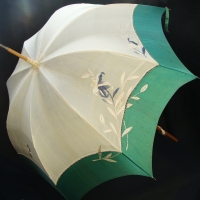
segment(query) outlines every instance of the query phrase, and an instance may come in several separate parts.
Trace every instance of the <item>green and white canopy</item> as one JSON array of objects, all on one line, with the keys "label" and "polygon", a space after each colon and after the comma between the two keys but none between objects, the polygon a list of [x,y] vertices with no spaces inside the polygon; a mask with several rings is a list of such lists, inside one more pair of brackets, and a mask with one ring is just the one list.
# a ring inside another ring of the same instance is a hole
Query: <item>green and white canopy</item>
[{"label": "green and white canopy", "polygon": [[36,68],[20,59],[15,70],[7,82],[10,100],[10,107],[7,122],[7,126],[10,139],[17,152],[22,155],[24,159],[37,169],[45,178],[69,200],[79,199],[92,188],[108,180],[125,175],[140,175],[153,177],[152,168],[152,150],[155,131],[160,114],[171,97],[180,86],[196,78],[183,66],[170,47],[162,32],[161,17],[165,9],[156,7],[128,4],[99,5],[83,4],[77,4],[64,7],[56,11],[40,31],[24,43],[22,54],[40,63]]}]

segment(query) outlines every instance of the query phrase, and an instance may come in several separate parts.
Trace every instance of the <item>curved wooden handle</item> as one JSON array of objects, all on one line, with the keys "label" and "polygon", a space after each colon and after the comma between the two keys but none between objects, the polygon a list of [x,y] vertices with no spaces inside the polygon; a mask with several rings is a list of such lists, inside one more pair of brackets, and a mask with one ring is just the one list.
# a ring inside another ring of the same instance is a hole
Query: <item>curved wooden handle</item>
[{"label": "curved wooden handle", "polygon": [[178,139],[169,133],[164,130],[159,126],[158,125],[156,129],[164,136],[166,136],[173,140],[173,141],[178,142]]}]

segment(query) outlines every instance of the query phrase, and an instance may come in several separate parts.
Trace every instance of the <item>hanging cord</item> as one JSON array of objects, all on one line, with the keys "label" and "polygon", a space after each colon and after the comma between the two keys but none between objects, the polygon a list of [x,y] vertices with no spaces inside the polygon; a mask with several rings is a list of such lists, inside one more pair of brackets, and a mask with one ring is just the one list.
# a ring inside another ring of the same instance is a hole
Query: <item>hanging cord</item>
[{"label": "hanging cord", "polygon": [[169,24],[169,10],[171,10],[167,7],[165,7],[166,11],[165,12],[165,31],[168,32],[169,32],[168,28]]}]

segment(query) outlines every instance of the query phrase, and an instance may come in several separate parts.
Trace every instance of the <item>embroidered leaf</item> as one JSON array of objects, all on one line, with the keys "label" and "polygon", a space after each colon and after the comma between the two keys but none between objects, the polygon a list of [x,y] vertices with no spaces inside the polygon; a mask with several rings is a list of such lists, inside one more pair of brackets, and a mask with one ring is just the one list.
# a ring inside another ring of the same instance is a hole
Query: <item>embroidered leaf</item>
[{"label": "embroidered leaf", "polygon": [[140,92],[144,92],[148,87],[148,84],[144,85],[141,89]]},{"label": "embroidered leaf", "polygon": [[109,162],[117,162],[117,161],[110,159],[103,159]]},{"label": "embroidered leaf", "polygon": [[110,104],[113,105],[113,102],[109,100],[105,100]]},{"label": "embroidered leaf", "polygon": [[129,108],[134,105],[129,103],[127,104],[127,108]]},{"label": "embroidered leaf", "polygon": [[124,120],[123,119],[123,123],[125,127],[126,130],[126,124]]},{"label": "embroidered leaf", "polygon": [[121,93],[116,101],[115,105],[116,107],[121,100],[124,94],[124,93],[125,92]]},{"label": "embroidered leaf", "polygon": [[102,153],[100,152],[98,154],[100,160],[102,157]]},{"label": "embroidered leaf", "polygon": [[107,159],[111,157],[112,155],[112,153],[110,153],[103,158],[106,159]]},{"label": "embroidered leaf", "polygon": [[124,72],[121,77],[121,84],[122,86],[124,82],[125,72]]},{"label": "embroidered leaf", "polygon": [[118,116],[122,111],[124,111],[125,107],[126,106],[122,106],[117,113]]},{"label": "embroidered leaf", "polygon": [[103,101],[109,104],[113,105],[113,102],[107,99],[102,99]]},{"label": "embroidered leaf", "polygon": [[126,95],[127,99],[130,95],[133,89],[133,87],[130,87],[127,93],[127,97]]},{"label": "embroidered leaf", "polygon": [[133,44],[138,45],[137,43],[131,40],[129,39],[131,38],[127,38],[128,42]]},{"label": "embroidered leaf", "polygon": [[107,99],[102,99],[104,102],[109,103],[105,100]]},{"label": "embroidered leaf", "polygon": [[94,162],[99,161],[99,159],[94,159],[96,160],[91,160]]},{"label": "embroidered leaf", "polygon": [[106,92],[103,90],[98,90],[100,96],[104,98],[107,98]]},{"label": "embroidered leaf", "polygon": [[117,132],[115,126],[110,122],[109,122],[111,126],[111,127],[116,134],[117,134]]},{"label": "embroidered leaf", "polygon": [[103,115],[100,115],[100,121],[103,125],[105,122]]},{"label": "embroidered leaf", "polygon": [[145,56],[145,47],[142,48],[142,52]]},{"label": "embroidered leaf", "polygon": [[[103,83],[99,84],[98,83],[98,87],[104,86],[110,86],[112,85],[108,82],[104,81]],[[109,87],[105,87],[107,88]]]},{"label": "embroidered leaf", "polygon": [[100,144],[98,151],[98,153],[101,152],[101,146]]},{"label": "embroidered leaf", "polygon": [[93,89],[93,94],[97,95],[98,91],[98,88],[96,87],[94,88]]},{"label": "embroidered leaf", "polygon": [[118,106],[118,111],[115,112],[118,112],[121,107],[123,103],[124,102],[120,102],[120,104]]},{"label": "embroidered leaf", "polygon": [[98,151],[98,156],[100,160],[102,157],[101,149],[101,145],[100,144]]},{"label": "embroidered leaf", "polygon": [[116,118],[116,116],[113,110],[108,107],[107,108],[112,115]]},{"label": "embroidered leaf", "polygon": [[114,97],[118,91],[119,90],[119,86],[113,93],[113,99]]},{"label": "embroidered leaf", "polygon": [[127,79],[128,80],[133,80],[139,78],[139,76],[132,76]]},{"label": "embroidered leaf", "polygon": [[104,133],[108,133],[113,131],[112,130],[105,130]]},{"label": "embroidered leaf", "polygon": [[122,137],[129,133],[132,128],[133,127],[130,127],[126,129],[125,130],[122,135]]},{"label": "embroidered leaf", "polygon": [[90,74],[90,75],[94,77],[94,76],[91,70],[88,69],[88,71]]},{"label": "embroidered leaf", "polygon": [[91,76],[90,74],[85,74],[80,77],[82,78],[87,78]]},{"label": "embroidered leaf", "polygon": [[132,96],[134,97],[131,97],[131,99],[135,100],[139,100],[140,98],[136,96]]}]

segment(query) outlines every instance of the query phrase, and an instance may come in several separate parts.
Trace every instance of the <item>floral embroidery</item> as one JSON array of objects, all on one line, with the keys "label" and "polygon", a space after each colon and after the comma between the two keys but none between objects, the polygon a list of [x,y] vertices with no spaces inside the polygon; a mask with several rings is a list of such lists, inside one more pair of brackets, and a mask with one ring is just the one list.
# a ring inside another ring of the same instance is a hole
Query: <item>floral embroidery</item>
[{"label": "floral embroidery", "polygon": [[[121,125],[119,119],[120,119],[120,115],[123,115],[123,112],[125,108],[125,103],[127,103],[122,101],[122,100],[125,95],[123,91],[124,87],[127,82],[128,81],[132,81],[139,78],[139,76],[133,76],[133,74],[143,63],[136,69],[126,78],[126,73],[124,72],[121,76],[120,83],[121,81],[121,86],[116,88],[113,92],[113,87],[109,82],[105,81],[103,81],[103,76],[105,76],[104,72],[99,73],[95,77],[91,70],[88,70],[88,74],[85,74],[80,77],[83,78],[91,78],[91,86],[93,90],[93,94],[97,96],[98,94],[102,99],[102,101],[108,104],[107,109],[110,114],[114,117],[115,122],[118,126],[116,127],[113,122],[108,122],[106,125],[105,117],[101,114],[100,113],[99,119],[100,121],[105,127],[104,133],[114,132],[117,136],[120,136],[121,132]],[[134,87],[130,87],[126,95],[127,99],[128,98]]]},{"label": "floral embroidery", "polygon": [[140,54],[140,55],[145,57],[146,58],[147,58],[146,51],[145,47],[141,45],[137,42],[135,41],[136,39],[132,39],[131,40],[130,35],[133,37],[132,35],[134,34],[136,38],[136,34],[133,33],[133,31],[131,31],[132,26],[128,23],[124,29],[123,32],[121,27],[122,26],[118,25],[118,29],[117,27],[119,34],[117,36],[123,39],[126,39],[128,43],[128,47],[131,49],[133,49],[133,52],[136,54]]},{"label": "floral embroidery", "polygon": [[[110,94],[108,90],[108,88],[113,87],[110,85],[111,84],[102,80],[104,74],[106,73],[102,72],[95,77],[94,77],[93,73],[89,70],[87,71],[91,74],[87,74],[89,78],[91,75],[92,77],[92,81],[90,86],[93,88],[93,94],[97,95],[98,93],[101,97],[106,98],[110,95]],[[82,78],[85,78],[83,75]]]},{"label": "floral embroidery", "polygon": [[[146,58],[148,57],[145,55],[146,51],[145,47],[139,47],[139,45],[137,43],[132,40],[129,39],[131,38],[127,38],[127,40],[129,43],[129,47],[130,49],[134,49],[134,51],[137,55],[138,54],[145,56]],[[135,48],[135,46],[137,47],[139,48]],[[139,50],[140,49],[142,50]]]},{"label": "floral embroidery", "polygon": [[[128,127],[127,129],[126,124],[124,120],[123,122],[125,129],[123,133],[122,132],[122,137],[126,136],[127,139],[126,144],[126,150],[128,150],[128,133],[131,131],[132,127]],[[144,85],[140,90],[140,92],[139,92],[133,96],[131,97],[130,98],[134,100],[140,100],[140,98],[138,96],[139,94],[145,92],[147,90],[148,86],[148,84]],[[129,108],[134,105],[130,103],[128,103],[126,107],[127,108]]]},{"label": "floral embroidery", "polygon": [[119,155],[119,153],[115,154],[117,155],[112,155],[112,153],[107,154],[105,157],[102,157],[101,146],[100,144],[98,151],[98,159],[93,160],[93,162],[100,161],[98,160],[103,160],[109,162],[116,162],[118,161],[111,159]]},{"label": "floral embroidery", "polygon": [[[81,76],[81,78],[91,78],[91,82],[90,86],[91,86],[93,90],[93,94],[97,96],[99,95],[101,97],[102,101],[108,104],[107,109],[112,116],[114,117],[115,123],[116,125],[117,123],[117,128],[114,124],[114,122],[109,121],[107,124],[104,116],[100,113],[99,119],[101,123],[105,128],[104,133],[108,133],[112,132],[116,134],[118,136],[124,137],[126,136],[127,141],[126,150],[128,150],[128,133],[132,130],[132,126],[130,127],[126,127],[126,123],[123,120],[123,124],[125,128],[124,132],[121,135],[121,125],[119,120],[120,118],[120,114],[123,115],[125,109],[125,104],[122,100],[125,94],[127,99],[130,95],[133,89],[133,87],[129,88],[127,93],[123,92],[124,87],[127,82],[128,81],[132,81],[139,78],[139,76],[134,76],[135,71],[144,63],[141,63],[131,74],[127,76],[125,72],[121,75],[120,81],[121,85],[122,86],[118,87],[113,91],[114,87],[108,82],[103,80],[103,76],[105,76],[105,72],[98,73],[95,77],[91,70],[88,70],[88,73]],[[133,96],[130,97],[131,99],[136,100],[140,100],[139,94],[143,92],[145,92],[148,87],[148,83],[142,87],[138,93]],[[96,160],[104,160],[112,158],[112,154],[108,154],[106,157],[102,158],[101,148],[99,148],[99,153],[98,151],[99,159]],[[126,108],[129,108],[134,105],[132,103],[127,103]]]},{"label": "floral embroidery", "polygon": [[138,46],[139,45],[135,42],[130,40],[130,38],[127,38],[127,39],[131,46],[131,44],[133,44]]},{"label": "floral embroidery", "polygon": [[[91,83],[90,85],[92,89],[94,95],[97,96],[101,97],[101,98],[103,102],[108,104],[107,109],[109,113],[113,116],[113,121],[106,122],[105,117],[101,114],[100,113],[99,119],[101,123],[105,128],[103,133],[108,133],[112,132],[118,136],[125,137],[126,137],[126,150],[128,150],[128,133],[132,130],[133,126],[127,127],[126,126],[126,122],[124,121],[122,122],[125,128],[124,132],[122,134],[121,131],[121,118],[124,112],[125,108],[131,108],[130,107],[134,105],[131,103],[127,103],[126,107],[125,106],[125,102],[123,102],[123,98],[127,99],[130,95],[134,88],[131,86],[128,90],[126,94],[123,90],[125,86],[128,81],[132,81],[139,78],[139,76],[134,76],[134,73],[141,67],[144,62],[142,62],[132,73],[127,76],[125,72],[121,75],[119,87],[114,88],[111,84],[111,83],[103,80],[105,75],[107,75],[103,72],[98,73],[95,77],[92,71],[88,69],[88,73],[81,76],[81,78],[85,79],[87,78],[91,78]],[[98,152],[98,159],[92,161],[104,160],[110,162],[117,162],[111,158],[116,156],[115,154],[114,156],[110,153],[104,157],[102,157],[101,147],[100,145]],[[140,100],[139,94],[144,92],[148,89],[148,84],[147,84],[142,87],[138,93],[130,97],[131,99],[136,100]],[[134,42],[129,39],[128,41],[134,45],[138,44]]]}]

